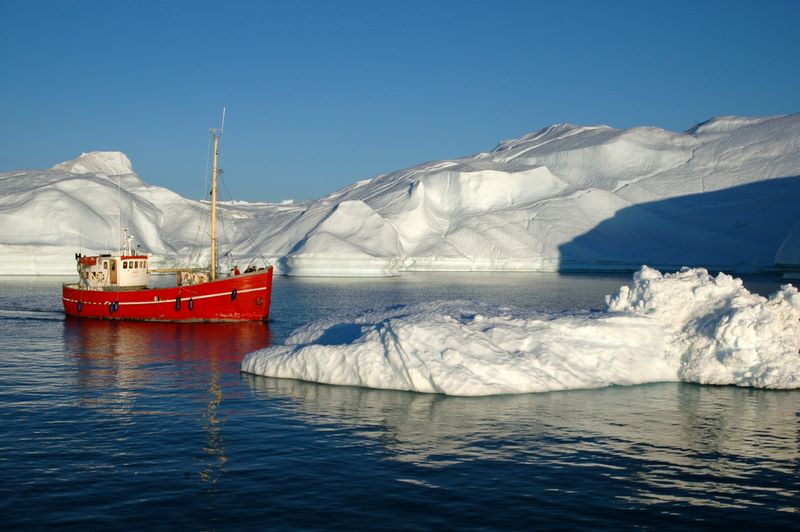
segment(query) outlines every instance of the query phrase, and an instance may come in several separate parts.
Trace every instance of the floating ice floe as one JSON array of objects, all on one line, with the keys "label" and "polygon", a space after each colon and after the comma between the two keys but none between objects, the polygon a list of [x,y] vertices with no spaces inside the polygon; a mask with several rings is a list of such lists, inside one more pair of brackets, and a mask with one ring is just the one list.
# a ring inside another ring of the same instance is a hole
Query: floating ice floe
[{"label": "floating ice floe", "polygon": [[750,293],[739,280],[724,274],[712,276],[704,269],[687,269],[668,275],[644,266],[634,276],[632,287],[623,286],[615,296],[608,296],[606,311],[547,315],[465,301],[431,302],[320,320],[298,329],[281,345],[247,354],[242,363],[242,371],[259,375],[341,385],[470,396],[523,393],[673,381],[775,388],[800,388],[800,294],[789,284],[768,298]]}]

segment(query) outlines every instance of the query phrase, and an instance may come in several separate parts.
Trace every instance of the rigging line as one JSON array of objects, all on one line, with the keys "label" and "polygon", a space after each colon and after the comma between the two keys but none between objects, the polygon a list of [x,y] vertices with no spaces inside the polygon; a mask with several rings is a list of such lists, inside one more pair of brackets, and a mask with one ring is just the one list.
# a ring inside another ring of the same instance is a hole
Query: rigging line
[{"label": "rigging line", "polygon": [[212,144],[212,138],[209,134],[207,137],[207,153],[205,161],[205,167],[203,175],[204,178],[200,195],[200,211],[196,213],[195,219],[198,220],[195,227],[195,233],[191,243],[193,247],[196,251],[190,254],[190,261],[199,261],[202,253],[199,249],[202,240],[209,234],[207,230],[209,221],[205,207],[208,200],[211,178],[209,168],[211,158]]},{"label": "rigging line", "polygon": [[195,222],[195,231],[190,243],[194,251],[189,254],[189,261],[193,263],[200,258],[197,249],[200,246],[202,237],[205,233],[205,227],[208,222],[206,214],[205,203],[208,196],[209,182],[209,165],[211,150],[211,138],[209,135],[207,146],[207,153],[205,161],[205,168],[203,174],[203,180],[199,203],[200,210],[190,209],[195,214],[190,219]]},{"label": "rigging line", "polygon": [[[237,228],[246,227],[238,224],[235,216],[231,216],[232,222],[226,225],[225,209],[220,208],[220,223],[222,227],[223,240],[226,246],[226,252],[223,256],[229,259],[230,265],[237,264],[237,257],[234,255],[233,248],[235,244],[234,239],[230,235],[228,228],[235,238]],[[221,202],[233,203],[233,196],[230,192],[223,172],[219,177],[218,184],[218,194],[222,197]],[[235,210],[236,206],[231,204],[227,206],[229,210]],[[245,235],[252,238],[252,234],[245,230]]]},{"label": "rigging line", "polygon": [[210,205],[207,210],[205,202],[200,204],[201,210],[197,212],[198,219],[196,218],[197,221],[195,233],[192,243],[194,251],[192,254],[192,259],[199,263],[201,257],[204,253],[203,249],[206,244],[205,239],[210,236],[209,224],[210,222],[208,214],[209,215]]},{"label": "rigging line", "polygon": [[[223,178],[221,182],[224,193],[227,197],[229,202],[233,203],[233,196],[228,189],[226,180]],[[233,218],[232,225],[233,225],[232,229],[235,233],[237,225],[235,216]],[[233,207],[233,205],[230,206]]]},{"label": "rigging line", "polygon": [[[223,256],[228,258],[234,262],[231,264],[235,264],[235,259],[232,252],[232,244],[231,246],[232,239],[228,236],[225,213],[225,208],[219,208],[219,214],[220,224],[222,228],[223,244],[226,246],[227,250]],[[224,177],[220,177],[218,181],[218,185],[221,184],[225,194],[219,194],[224,197],[219,202],[225,202],[224,195],[226,194],[230,197]],[[235,218],[233,222],[235,232]],[[218,193],[223,191],[218,190]]]},{"label": "rigging line", "polygon": [[[237,225],[235,218],[233,222],[234,227],[233,230],[235,231],[238,226],[243,233],[247,240],[251,242],[255,240],[255,233],[252,232],[247,224]],[[233,198],[232,194],[228,190],[226,181],[222,177],[221,182],[222,187],[229,198]]]}]

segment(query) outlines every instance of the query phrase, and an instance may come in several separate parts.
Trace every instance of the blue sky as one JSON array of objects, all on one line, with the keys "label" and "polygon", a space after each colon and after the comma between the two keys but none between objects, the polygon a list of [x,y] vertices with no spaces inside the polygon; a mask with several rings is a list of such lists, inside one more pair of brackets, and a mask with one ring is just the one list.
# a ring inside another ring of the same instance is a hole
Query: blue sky
[{"label": "blue sky", "polygon": [[570,1],[550,2],[497,0],[361,1],[88,1],[0,0],[0,21],[4,44],[0,51],[0,172],[49,166],[92,150],[123,150],[142,179],[195,199],[203,196],[209,128],[218,125],[222,106],[228,106],[223,152],[227,191],[237,199],[256,201],[304,200],[319,197],[355,181],[427,161],[457,157],[492,149],[500,140],[518,137],[554,123],[605,124],[621,128],[650,124],[678,132],[713,116],[728,114],[755,116],[800,112],[800,1]]}]

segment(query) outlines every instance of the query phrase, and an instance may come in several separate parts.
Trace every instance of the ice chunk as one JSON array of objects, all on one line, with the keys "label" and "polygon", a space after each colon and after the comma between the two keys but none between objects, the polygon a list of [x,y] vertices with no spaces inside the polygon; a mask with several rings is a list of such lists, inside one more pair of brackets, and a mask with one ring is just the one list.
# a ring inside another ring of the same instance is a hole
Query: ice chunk
[{"label": "ice chunk", "polygon": [[297,379],[324,383],[456,395],[484,395],[537,392],[666,381],[680,381],[774,388],[800,388],[800,295],[794,287],[787,285],[769,299],[748,292],[739,280],[723,274],[713,277],[704,269],[688,269],[667,276],[644,265],[635,275],[632,287],[623,286],[616,295],[607,297],[607,311],[554,316],[536,315],[467,301],[426,303],[321,320],[300,328],[281,345],[247,354],[242,363],[242,371],[265,376]]},{"label": "ice chunk", "polygon": [[685,269],[678,273],[663,275],[652,269],[643,267],[634,277],[634,286],[630,290],[623,288],[616,296],[607,298],[609,311],[654,317],[663,327],[665,334],[665,356],[679,366],[678,374],[682,381],[710,384],[728,384],[769,388],[800,388],[800,295],[795,287],[786,285],[768,299],[744,289],[741,281],[723,273],[713,276],[703,269]]}]

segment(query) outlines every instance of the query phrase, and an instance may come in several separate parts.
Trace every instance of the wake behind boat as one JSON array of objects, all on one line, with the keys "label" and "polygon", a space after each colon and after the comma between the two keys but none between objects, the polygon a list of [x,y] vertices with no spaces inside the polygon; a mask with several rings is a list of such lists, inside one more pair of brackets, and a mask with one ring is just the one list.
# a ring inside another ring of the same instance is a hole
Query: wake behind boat
[{"label": "wake behind boat", "polygon": [[208,272],[191,269],[177,270],[177,287],[149,287],[150,281],[149,256],[132,249],[133,238],[125,231],[124,248],[116,254],[85,255],[75,254],[79,279],[77,283],[65,283],[62,288],[62,302],[67,316],[101,319],[155,321],[255,321],[268,319],[271,299],[273,268],[270,264],[262,268],[248,267],[242,275],[236,268],[228,277],[219,278],[217,269],[218,251],[216,228],[216,214],[219,141],[221,130],[212,129],[214,148],[211,197],[211,258]]}]

